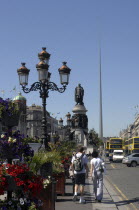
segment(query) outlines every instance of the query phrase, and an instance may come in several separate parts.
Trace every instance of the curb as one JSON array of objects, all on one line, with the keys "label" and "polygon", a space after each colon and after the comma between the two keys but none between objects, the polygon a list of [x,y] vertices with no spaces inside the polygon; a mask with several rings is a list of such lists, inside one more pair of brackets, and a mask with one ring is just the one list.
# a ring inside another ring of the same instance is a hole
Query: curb
[{"label": "curb", "polygon": [[130,207],[128,203],[127,205],[127,201],[129,200],[124,200],[126,199],[122,197],[122,196],[117,190],[113,184],[108,178],[106,175],[104,178],[104,186],[106,189],[113,202],[118,210],[129,210],[134,209]]}]

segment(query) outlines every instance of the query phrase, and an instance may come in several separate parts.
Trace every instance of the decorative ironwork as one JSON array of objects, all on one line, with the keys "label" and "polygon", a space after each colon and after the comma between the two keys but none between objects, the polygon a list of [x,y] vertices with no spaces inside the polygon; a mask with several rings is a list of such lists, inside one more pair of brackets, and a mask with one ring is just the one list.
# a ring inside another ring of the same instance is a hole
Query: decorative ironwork
[{"label": "decorative ironwork", "polygon": [[61,93],[63,93],[66,89],[66,85],[62,85],[64,86],[60,88],[58,88],[56,84],[52,82],[49,82],[47,86],[47,89],[53,91],[57,91]]},{"label": "decorative ironwork", "polygon": [[48,92],[49,90],[53,91],[57,91],[61,93],[63,93],[66,89],[66,85],[63,85],[63,87],[58,88],[56,84],[53,82],[49,82],[48,84],[40,82],[36,82],[32,84],[30,88],[26,87],[27,86],[22,86],[22,90],[26,93],[28,93],[32,91],[35,91],[40,90],[40,95],[42,95],[42,92],[45,92],[48,98]]},{"label": "decorative ironwork", "polygon": [[22,85],[22,90],[26,93],[30,93],[28,92],[34,91],[41,90],[41,83],[40,82],[36,82],[32,84],[30,88],[27,87]]}]

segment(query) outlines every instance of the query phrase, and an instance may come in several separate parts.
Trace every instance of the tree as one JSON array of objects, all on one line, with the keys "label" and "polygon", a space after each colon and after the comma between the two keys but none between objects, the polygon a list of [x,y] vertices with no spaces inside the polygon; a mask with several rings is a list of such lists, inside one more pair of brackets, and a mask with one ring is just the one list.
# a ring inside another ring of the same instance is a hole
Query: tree
[{"label": "tree", "polygon": [[94,128],[92,128],[89,132],[89,144],[94,145],[94,146],[99,147],[99,146],[103,145],[103,141],[98,137],[98,133],[96,132]]}]

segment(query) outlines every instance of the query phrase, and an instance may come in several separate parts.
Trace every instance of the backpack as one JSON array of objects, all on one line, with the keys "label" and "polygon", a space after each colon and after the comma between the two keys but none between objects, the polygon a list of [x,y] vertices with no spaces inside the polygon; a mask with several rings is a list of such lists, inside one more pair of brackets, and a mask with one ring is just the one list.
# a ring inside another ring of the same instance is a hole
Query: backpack
[{"label": "backpack", "polygon": [[74,169],[77,173],[78,172],[82,171],[83,167],[82,161],[82,157],[85,155],[83,154],[79,157],[78,158],[75,154],[75,160],[73,162]]},{"label": "backpack", "polygon": [[104,166],[103,168],[102,163],[100,163],[99,170],[101,173],[104,173]]}]

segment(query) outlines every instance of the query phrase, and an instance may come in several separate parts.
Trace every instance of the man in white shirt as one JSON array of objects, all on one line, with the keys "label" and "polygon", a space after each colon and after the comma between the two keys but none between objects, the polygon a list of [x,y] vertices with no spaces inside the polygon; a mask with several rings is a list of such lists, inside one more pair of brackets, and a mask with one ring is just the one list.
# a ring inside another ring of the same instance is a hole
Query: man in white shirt
[{"label": "man in white shirt", "polygon": [[101,160],[98,156],[98,152],[96,151],[95,150],[92,154],[92,158],[93,158],[90,163],[91,164],[91,168],[90,172],[91,172],[93,178],[93,182],[94,188],[95,199],[97,202],[101,202],[101,201],[103,197],[103,172],[104,168],[103,167],[103,163],[102,158]]},{"label": "man in white shirt", "polygon": [[[74,155],[71,162],[72,162],[71,166],[72,168],[75,180],[75,184],[74,193],[73,201],[77,201],[77,196],[79,185],[80,187],[80,198],[79,203],[86,203],[86,201],[85,201],[83,196],[84,194],[85,179],[88,175],[88,171],[89,171],[87,164],[88,163],[88,159],[86,155],[84,153],[84,147],[80,146],[78,149],[78,150],[77,154]],[[80,158],[82,163],[82,169],[77,171],[75,165],[75,160],[78,158]]]}]

